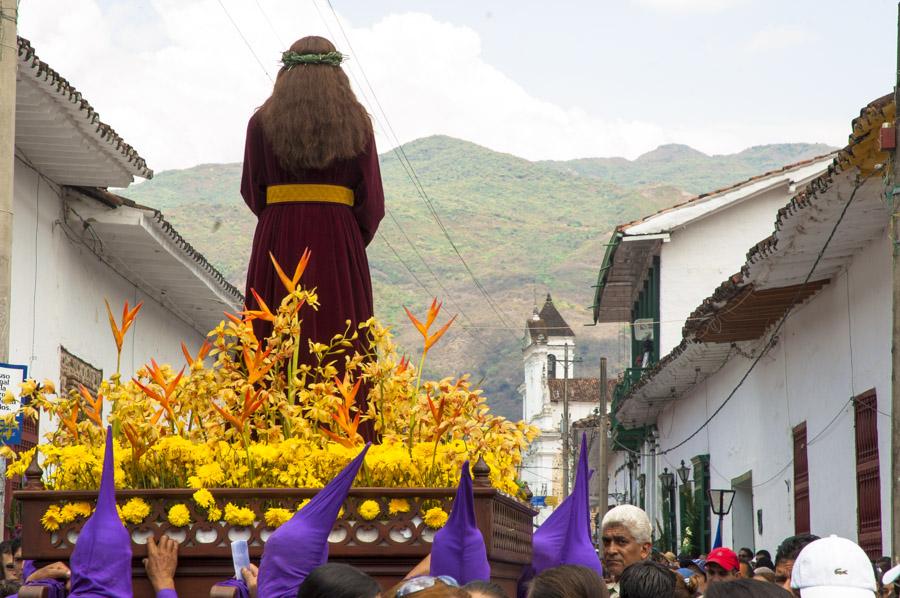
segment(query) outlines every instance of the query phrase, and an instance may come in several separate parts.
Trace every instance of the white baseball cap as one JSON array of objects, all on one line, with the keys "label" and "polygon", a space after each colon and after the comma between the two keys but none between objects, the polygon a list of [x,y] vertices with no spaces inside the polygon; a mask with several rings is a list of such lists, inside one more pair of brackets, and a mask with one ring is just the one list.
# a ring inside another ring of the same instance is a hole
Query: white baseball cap
[{"label": "white baseball cap", "polygon": [[800,591],[801,598],[873,598],[877,588],[873,566],[865,552],[855,543],[849,540],[832,535],[813,542],[804,547],[794,562],[791,579],[791,587]]}]

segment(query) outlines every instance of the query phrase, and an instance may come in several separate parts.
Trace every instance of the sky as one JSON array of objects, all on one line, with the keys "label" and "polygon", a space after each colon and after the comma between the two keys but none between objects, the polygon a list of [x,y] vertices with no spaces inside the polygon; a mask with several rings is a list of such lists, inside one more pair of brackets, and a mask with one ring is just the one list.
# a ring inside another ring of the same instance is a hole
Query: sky
[{"label": "sky", "polygon": [[38,56],[78,88],[101,116],[158,171],[207,163],[241,161],[246,120],[270,93],[280,54],[295,39],[312,34],[328,36],[351,59],[346,64],[358,96],[373,116],[380,150],[424,136],[442,133],[533,160],[609,156],[635,157],[665,143],[683,143],[710,154],[735,152],[754,145],[787,142],[818,142],[845,145],[851,120],[866,103],[892,90],[897,52],[897,3],[887,0],[612,0],[538,2],[531,0],[333,0],[236,0],[20,0],[19,35],[31,41]]}]

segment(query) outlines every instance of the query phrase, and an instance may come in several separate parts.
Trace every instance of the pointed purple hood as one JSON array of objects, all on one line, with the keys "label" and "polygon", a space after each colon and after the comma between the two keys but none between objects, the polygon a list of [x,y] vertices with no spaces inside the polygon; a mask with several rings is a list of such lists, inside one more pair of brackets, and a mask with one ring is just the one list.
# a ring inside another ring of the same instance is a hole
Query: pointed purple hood
[{"label": "pointed purple hood", "polygon": [[275,531],[266,542],[259,570],[258,583],[258,594],[260,598],[292,598],[296,596],[299,586],[312,570],[327,562],[328,548],[328,538],[351,486],[362,464],[370,443],[359,454],[300,511]]},{"label": "pointed purple hood", "polygon": [[112,432],[109,426],[106,432],[106,445],[99,493],[95,511],[82,528],[70,558],[71,572],[71,587],[70,598],[124,598],[132,596],[132,548],[130,535],[120,519],[116,509]]},{"label": "pointed purple hood", "polygon": [[590,521],[588,488],[590,476],[587,463],[587,450],[586,435],[582,434],[581,447],[573,492],[558,506],[534,534],[533,539],[533,567],[536,575],[546,569],[561,565],[581,565],[593,569],[602,575],[602,566],[590,538]]},{"label": "pointed purple hood", "polygon": [[484,538],[476,523],[472,482],[469,469],[469,463],[465,461],[450,515],[444,527],[435,534],[432,546],[430,572],[432,576],[447,575],[454,578],[461,585],[478,580],[490,581],[491,569],[487,558]]}]

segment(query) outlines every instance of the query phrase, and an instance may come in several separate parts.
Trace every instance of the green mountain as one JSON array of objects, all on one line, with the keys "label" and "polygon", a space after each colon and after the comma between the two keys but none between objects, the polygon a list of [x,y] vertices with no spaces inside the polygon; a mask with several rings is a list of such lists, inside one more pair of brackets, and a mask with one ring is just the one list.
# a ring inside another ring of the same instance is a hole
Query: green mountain
[{"label": "green mountain", "polygon": [[[774,167],[826,151],[822,146],[795,144],[755,148],[730,156],[707,156],[684,146],[664,146],[631,162],[619,158],[548,162],[532,162],[449,137],[435,136],[407,143],[403,149],[436,212],[471,270],[491,299],[491,304],[477,288],[434,219],[394,151],[380,156],[388,213],[369,252],[378,317],[393,326],[399,343],[410,354],[419,355],[421,339],[403,315],[402,305],[422,314],[433,296],[443,300],[447,316],[459,313],[459,320],[429,354],[428,373],[440,377],[470,372],[499,412],[517,418],[521,412],[517,388],[522,381],[521,347],[525,320],[548,291],[579,339],[577,376],[596,376],[601,355],[609,356],[613,365],[628,358],[615,326],[588,327],[593,284],[612,226],[684,200],[690,190],[719,175],[725,185]],[[183,170],[165,171],[123,193],[138,202],[161,209],[179,232],[242,289],[255,221],[239,196],[240,164],[206,164]],[[751,164],[763,165],[748,173]]]},{"label": "green mountain", "polygon": [[824,144],[793,143],[755,146],[735,154],[710,156],[684,145],[673,144],[663,145],[631,161],[621,158],[589,158],[566,161],[546,161],[541,164],[572,174],[599,178],[624,186],[638,186],[667,183],[694,194],[708,192],[800,160],[829,153],[835,149]]}]

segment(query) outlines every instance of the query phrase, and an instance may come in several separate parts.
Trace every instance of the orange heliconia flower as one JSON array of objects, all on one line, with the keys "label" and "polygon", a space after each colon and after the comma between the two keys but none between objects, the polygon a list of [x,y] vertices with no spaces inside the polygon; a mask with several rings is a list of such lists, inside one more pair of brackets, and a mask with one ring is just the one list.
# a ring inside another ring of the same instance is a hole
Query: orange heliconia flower
[{"label": "orange heliconia flower", "polygon": [[124,303],[121,328],[118,326],[112,313],[109,303],[105,300],[110,326],[114,337],[118,352],[121,353],[125,334],[132,325],[137,314],[141,308],[144,302],[140,302],[130,311],[127,299]]},{"label": "orange heliconia flower", "polygon": [[207,356],[212,347],[211,343],[204,341],[199,350],[196,358],[192,356],[184,342],[181,343],[181,347],[184,355],[187,362],[188,366],[192,366],[196,362],[201,361]]},{"label": "orange heliconia flower", "polygon": [[435,428],[432,442],[437,442],[444,430],[442,428],[444,409],[446,399],[446,395],[442,396],[436,408],[429,392],[426,396],[428,403],[429,409],[435,422]]},{"label": "orange heliconia flower", "polygon": [[85,415],[99,427],[103,427],[102,420],[102,411],[103,399],[102,395],[98,392],[96,399],[92,397],[90,392],[84,385],[79,384],[80,393],[87,405],[91,409],[84,409]]},{"label": "orange heliconia flower", "polygon": [[436,297],[429,308],[425,324],[421,322],[404,306],[407,316],[423,337],[424,341],[424,347],[423,354],[427,354],[428,350],[443,336],[455,320],[457,316],[454,316],[442,327],[433,334],[429,336],[429,330],[439,313],[442,306],[442,302],[438,303]]},{"label": "orange heliconia flower", "polygon": [[60,421],[64,426],[73,436],[78,443],[79,439],[79,433],[77,428],[79,408],[78,404],[74,403],[70,414],[67,418],[60,417]]},{"label": "orange heliconia flower", "polygon": [[148,368],[151,377],[156,384],[160,386],[162,390],[162,394],[150,388],[134,378],[131,380],[149,397],[158,402],[165,411],[171,421],[174,422],[175,418],[174,410],[171,403],[171,398],[178,384],[184,373],[185,367],[175,376],[171,380],[167,381],[155,359],[151,359],[151,364]]},{"label": "orange heliconia flower", "polygon": [[213,401],[212,406],[229,422],[242,434],[243,434],[245,424],[253,415],[266,401],[266,397],[261,390],[257,391],[251,396],[252,387],[250,385],[245,389],[244,402],[241,412],[237,417],[227,412]]},{"label": "orange heliconia flower", "polygon": [[271,252],[269,254],[278,276],[288,293],[294,293],[301,277],[307,266],[311,256],[311,251],[307,248],[304,251],[296,267],[292,277],[288,278],[284,271]]},{"label": "orange heliconia flower", "polygon": [[248,320],[258,319],[273,322],[275,321],[275,316],[271,311],[265,302],[254,289],[251,288],[251,292],[256,301],[259,308],[258,310],[251,310],[246,308],[241,313]]},{"label": "orange heliconia flower", "polygon": [[404,355],[400,360],[396,367],[396,374],[401,374],[405,372],[408,368],[410,364],[410,359]]},{"label": "orange heliconia flower", "polygon": [[354,407],[356,399],[362,380],[358,379],[351,389],[346,372],[343,381],[335,378],[338,389],[342,396],[343,401],[332,418],[339,428],[345,432],[347,437],[342,437],[331,431],[324,429],[320,430],[336,442],[348,447],[352,447],[357,444],[357,440],[361,441],[362,437],[357,433],[361,415],[358,409],[352,421],[350,415],[350,410]]},{"label": "orange heliconia flower", "polygon": [[248,373],[247,380],[250,385],[252,385],[259,381],[273,366],[275,362],[263,363],[271,352],[271,348],[267,348],[265,351],[259,350],[252,354],[248,347],[244,346],[243,351],[244,362]]},{"label": "orange heliconia flower", "polygon": [[139,434],[132,424],[126,422],[123,426],[123,431],[130,444],[132,445],[133,454],[135,461],[139,461],[141,457],[156,441],[151,441],[149,445],[144,445],[141,441]]}]

